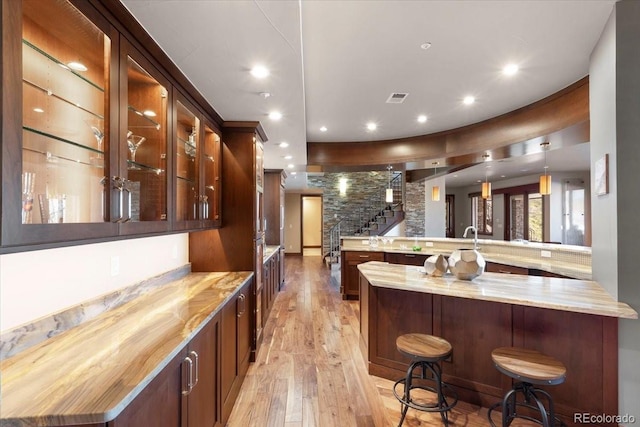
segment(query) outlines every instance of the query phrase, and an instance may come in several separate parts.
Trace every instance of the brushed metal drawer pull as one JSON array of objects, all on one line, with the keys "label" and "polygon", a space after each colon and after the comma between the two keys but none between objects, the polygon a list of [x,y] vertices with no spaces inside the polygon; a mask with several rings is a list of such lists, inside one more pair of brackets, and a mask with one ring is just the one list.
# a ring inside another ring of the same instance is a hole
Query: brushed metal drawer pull
[{"label": "brushed metal drawer pull", "polygon": [[503,270],[499,270],[499,273],[507,274],[511,274],[512,273],[511,271]]},{"label": "brushed metal drawer pull", "polygon": [[199,357],[196,351],[191,351],[189,354],[193,356],[194,363],[195,367],[194,366],[195,372],[195,383],[194,381],[191,387],[191,390],[198,384],[199,380]]},{"label": "brushed metal drawer pull", "polygon": [[416,255],[410,254],[405,254],[405,257],[414,258],[416,257]]},{"label": "brushed metal drawer pull", "polygon": [[189,366],[188,369],[189,369],[187,378],[187,388],[186,390],[182,390],[182,395],[186,396],[187,395],[192,391],[193,369],[193,362],[191,358],[187,356],[184,360]]},{"label": "brushed metal drawer pull", "polygon": [[360,258],[368,258],[371,256],[365,255],[359,255]]}]

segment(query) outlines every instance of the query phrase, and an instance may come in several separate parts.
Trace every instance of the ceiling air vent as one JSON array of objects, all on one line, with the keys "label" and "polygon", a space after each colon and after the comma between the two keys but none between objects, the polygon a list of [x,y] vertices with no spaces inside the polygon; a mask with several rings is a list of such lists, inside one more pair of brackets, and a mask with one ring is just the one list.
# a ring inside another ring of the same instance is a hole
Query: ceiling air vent
[{"label": "ceiling air vent", "polygon": [[405,100],[408,95],[408,93],[392,93],[387,100],[386,103],[392,103],[397,104],[401,103]]}]

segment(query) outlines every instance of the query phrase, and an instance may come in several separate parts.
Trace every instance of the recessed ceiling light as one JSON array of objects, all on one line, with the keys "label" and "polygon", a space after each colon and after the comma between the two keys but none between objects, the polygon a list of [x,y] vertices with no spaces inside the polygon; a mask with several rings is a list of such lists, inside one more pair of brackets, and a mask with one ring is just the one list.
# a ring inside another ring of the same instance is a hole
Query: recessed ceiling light
[{"label": "recessed ceiling light", "polygon": [[326,132],[328,130],[326,126],[322,126],[320,129],[321,132]]},{"label": "recessed ceiling light", "polygon": [[292,167],[293,169],[295,165],[293,164],[288,164],[288,168],[292,169]]},{"label": "recessed ceiling light", "polygon": [[478,180],[475,182],[480,183],[482,182],[482,180]]},{"label": "recessed ceiling light", "polygon": [[266,99],[270,97],[271,97],[271,93],[269,92],[260,92],[260,94],[259,95]]},{"label": "recessed ceiling light", "polygon": [[459,176],[456,174],[452,176],[455,178],[456,178]]},{"label": "recessed ceiling light", "polygon": [[75,71],[79,71],[82,72],[87,71],[88,68],[83,64],[78,62],[69,62],[68,64],[67,62],[67,67]]},{"label": "recessed ceiling light", "polygon": [[467,96],[463,99],[463,103],[466,105],[470,105],[474,103],[475,101],[475,97],[471,96]]},{"label": "recessed ceiling light", "polygon": [[504,178],[506,177],[506,175],[502,175],[499,177]]},{"label": "recessed ceiling light", "polygon": [[377,129],[377,124],[373,122],[368,122],[366,126],[369,131],[373,131]]},{"label": "recessed ceiling light", "polygon": [[265,78],[266,77],[270,74],[268,69],[262,65],[258,65],[253,67],[250,72],[253,76],[259,79]]},{"label": "recessed ceiling light", "polygon": [[425,50],[429,49],[432,45],[432,43],[430,42],[426,42],[420,45],[421,50],[422,49]]},{"label": "recessed ceiling light", "polygon": [[274,111],[269,113],[269,118],[273,120],[279,120],[282,118],[282,114],[281,113],[277,111]]},{"label": "recessed ceiling light", "polygon": [[282,141],[279,145],[279,147],[283,148],[287,148],[289,145],[288,143],[283,141],[283,143]]},{"label": "recessed ceiling light", "polygon": [[504,75],[510,76],[514,75],[518,72],[519,68],[517,64],[510,63],[512,64],[507,64],[503,69],[502,71]]},{"label": "recessed ceiling light", "polygon": [[283,159],[289,160],[293,158],[293,156],[291,155],[287,155],[283,157],[285,158]]},{"label": "recessed ceiling light", "polygon": [[290,175],[294,175],[294,176],[298,173],[294,171],[290,173],[292,174]]},{"label": "recessed ceiling light", "polygon": [[420,123],[425,123],[427,120],[427,116],[425,115],[420,115],[417,117],[417,121]]},{"label": "recessed ceiling light", "polygon": [[33,111],[38,113],[42,113],[45,111],[41,108],[37,107],[33,109]]}]

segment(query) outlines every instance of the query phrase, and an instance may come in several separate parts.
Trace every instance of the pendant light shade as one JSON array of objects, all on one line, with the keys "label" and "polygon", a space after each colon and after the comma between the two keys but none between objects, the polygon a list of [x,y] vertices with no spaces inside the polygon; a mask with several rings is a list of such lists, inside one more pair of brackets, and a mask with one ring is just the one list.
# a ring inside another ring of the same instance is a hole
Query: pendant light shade
[{"label": "pendant light shade", "polygon": [[541,175],[540,177],[539,184],[539,191],[541,195],[550,195],[551,193],[551,175],[549,175],[545,173],[545,175]]},{"label": "pendant light shade", "polygon": [[542,195],[551,195],[551,176],[547,172],[548,168],[547,163],[546,153],[549,148],[550,142],[544,142],[539,144],[544,152],[544,175],[540,175],[539,186],[539,193]]},{"label": "pendant light shade", "polygon": [[440,191],[439,186],[433,186],[432,189],[432,201],[439,201],[440,199]]},{"label": "pendant light shade", "polygon": [[482,183],[482,191],[481,195],[483,199],[489,199],[491,196],[491,183],[490,183],[487,181],[486,181]]},{"label": "pendant light shade", "polygon": [[388,171],[388,188],[386,189],[385,200],[386,203],[393,203],[394,199],[393,188],[392,190],[391,183],[391,174],[392,166],[390,165],[387,167]]}]

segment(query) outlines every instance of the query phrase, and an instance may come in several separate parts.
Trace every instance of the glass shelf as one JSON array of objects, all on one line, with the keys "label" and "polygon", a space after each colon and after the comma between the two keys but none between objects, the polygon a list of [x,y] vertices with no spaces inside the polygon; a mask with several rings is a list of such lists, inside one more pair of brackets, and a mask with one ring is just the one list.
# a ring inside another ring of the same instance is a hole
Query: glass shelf
[{"label": "glass shelf", "polygon": [[46,89],[33,82],[23,78],[23,83],[33,88],[38,90],[43,93],[56,99],[66,103],[87,113],[90,114],[96,118],[104,121],[104,116],[96,113],[84,107],[78,103],[69,100],[55,93],[49,89]]},{"label": "glass shelf", "polygon": [[30,48],[58,66],[62,69],[69,72],[76,77],[82,80],[102,92],[104,92],[104,88],[103,88],[94,82],[88,79],[79,73],[75,71],[70,68],[64,63],[48,53],[41,49],[36,46],[27,40],[23,39],[22,41],[24,45]]},{"label": "glass shelf", "polygon": [[177,179],[180,181],[188,183],[195,185],[196,182],[195,179],[188,178],[177,175]]},{"label": "glass shelf", "polygon": [[57,136],[50,134],[46,132],[25,126],[23,126],[23,130],[58,141],[86,150],[102,155],[104,155],[104,151],[99,150],[92,147]]},{"label": "glass shelf", "polygon": [[130,161],[132,160],[127,160],[128,170],[131,171],[143,171],[155,173],[155,174],[160,175],[164,173],[165,171],[164,169],[153,167],[142,163],[136,162]]},{"label": "glass shelf", "polygon": [[146,115],[141,111],[130,105],[128,107],[129,111],[135,114],[129,118],[129,128],[154,128],[159,131],[161,127],[160,123],[156,122]]}]

